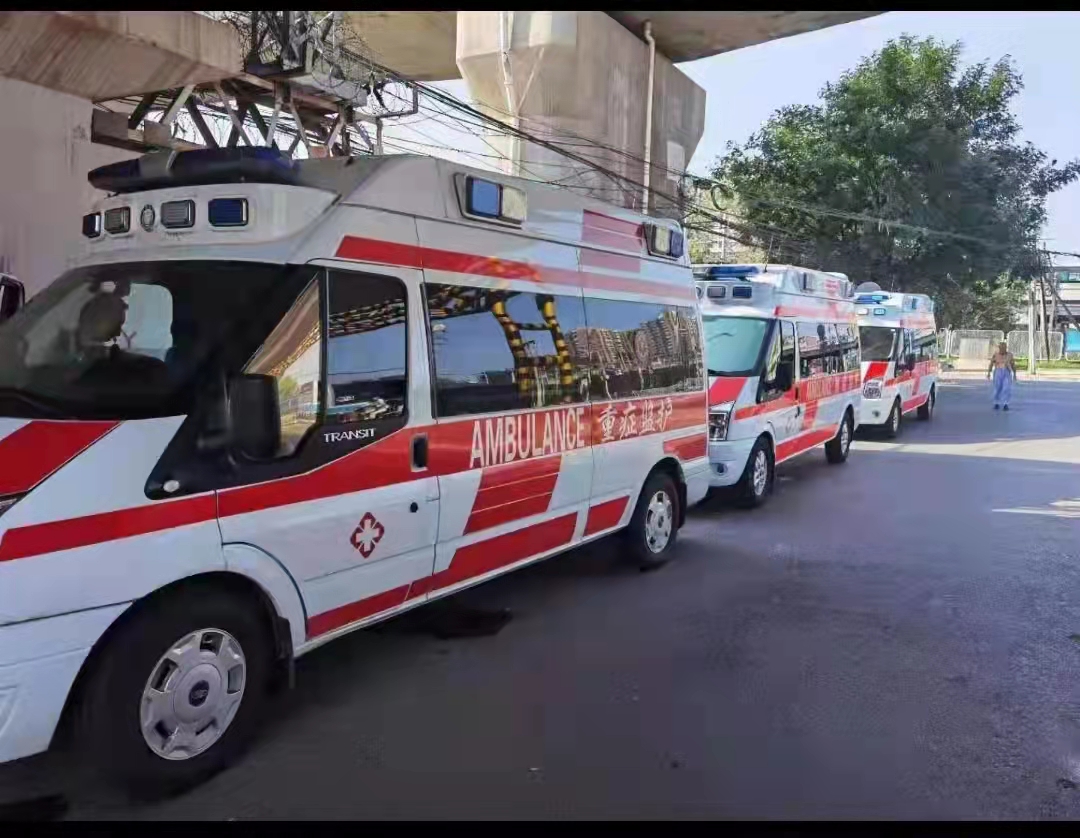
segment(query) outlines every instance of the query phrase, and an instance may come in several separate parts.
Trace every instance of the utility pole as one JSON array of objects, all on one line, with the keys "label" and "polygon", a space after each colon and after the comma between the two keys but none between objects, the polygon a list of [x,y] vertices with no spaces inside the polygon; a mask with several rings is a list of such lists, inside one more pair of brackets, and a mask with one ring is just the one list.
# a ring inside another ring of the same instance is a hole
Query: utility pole
[{"label": "utility pole", "polygon": [[1028,293],[1028,373],[1033,376],[1036,372],[1035,351],[1035,303],[1034,278],[1029,282]]},{"label": "utility pole", "polygon": [[1041,299],[1040,310],[1046,362],[1050,360],[1050,349],[1049,336],[1050,326],[1048,320],[1048,297],[1047,290],[1048,276],[1049,255],[1044,249],[1041,260],[1040,287],[1040,297]]}]

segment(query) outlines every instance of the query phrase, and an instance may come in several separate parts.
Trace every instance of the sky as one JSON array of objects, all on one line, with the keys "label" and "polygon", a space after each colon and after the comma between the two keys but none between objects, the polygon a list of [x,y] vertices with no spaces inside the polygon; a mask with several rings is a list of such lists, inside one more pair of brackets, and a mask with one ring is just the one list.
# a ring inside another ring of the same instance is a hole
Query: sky
[{"label": "sky", "polygon": [[[813,104],[824,84],[835,79],[891,39],[907,33],[920,37],[931,36],[949,42],[960,40],[964,45],[963,62],[992,61],[1011,54],[1026,86],[1012,102],[1022,128],[1022,136],[1061,162],[1080,156],[1080,12],[890,12],[875,17],[775,41],[679,65],[681,69],[708,92],[705,132],[688,166],[691,172],[705,175],[730,140],[742,144],[776,109],[791,104]],[[475,167],[496,168],[497,159],[479,137],[448,130],[436,120],[386,131],[389,141],[402,143],[396,149],[450,156]],[[1080,181],[1048,198],[1049,220],[1044,233],[1049,249],[1080,252]],[[460,80],[437,85],[463,100],[469,99],[465,82]],[[436,151],[432,144],[449,147],[450,151]]]},{"label": "sky", "polygon": [[[1074,12],[893,12],[680,65],[681,69],[708,92],[705,132],[689,165],[690,172],[705,174],[730,141],[742,144],[779,106],[816,103],[820,89],[891,39],[904,34],[964,42],[963,61],[972,63],[989,58],[991,62],[1010,54],[1026,85],[1012,103],[1022,129],[1021,136],[1061,162],[1080,156],[1080,13]],[[1048,198],[1049,220],[1044,232],[1048,248],[1080,252],[1080,181]]]}]

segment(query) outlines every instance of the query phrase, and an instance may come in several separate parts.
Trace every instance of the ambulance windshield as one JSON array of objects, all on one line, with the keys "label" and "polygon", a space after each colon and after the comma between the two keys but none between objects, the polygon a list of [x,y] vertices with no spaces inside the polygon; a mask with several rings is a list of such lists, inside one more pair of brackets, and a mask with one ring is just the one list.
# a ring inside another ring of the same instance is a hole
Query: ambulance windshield
[{"label": "ambulance windshield", "polygon": [[876,326],[861,326],[859,330],[861,345],[861,360],[865,362],[874,361],[888,361],[893,359],[893,355],[896,345],[899,330],[895,328]]},{"label": "ambulance windshield", "polygon": [[761,360],[763,343],[771,321],[757,318],[716,316],[703,317],[706,360],[709,376],[740,376],[753,375]]},{"label": "ambulance windshield", "polygon": [[21,311],[0,326],[0,417],[124,420],[190,413],[193,389],[216,372],[223,376],[242,365],[260,343],[277,296],[296,296],[305,277],[293,283],[297,269],[279,265],[212,261],[160,261],[87,266],[70,271],[32,299]]}]

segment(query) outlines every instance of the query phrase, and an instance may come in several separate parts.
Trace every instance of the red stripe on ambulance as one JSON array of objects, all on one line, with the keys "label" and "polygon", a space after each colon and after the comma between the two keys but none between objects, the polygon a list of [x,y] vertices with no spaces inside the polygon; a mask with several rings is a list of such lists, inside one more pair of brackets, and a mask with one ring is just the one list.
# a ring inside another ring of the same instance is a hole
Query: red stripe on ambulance
[{"label": "red stripe on ambulance", "polygon": [[116,427],[119,423],[111,421],[104,422],[82,421],[32,421],[0,440],[0,497],[27,492]]},{"label": "red stripe on ambulance", "polygon": [[688,461],[707,456],[707,440],[705,436],[700,434],[664,441],[664,453],[672,454],[682,461]]},{"label": "red stripe on ambulance", "polygon": [[464,532],[469,534],[547,511],[558,479],[562,457],[548,457],[540,460],[528,460],[484,470],[478,492]]},{"label": "red stripe on ambulance", "polygon": [[583,536],[588,537],[602,531],[615,527],[623,517],[630,498],[628,496],[609,501],[590,507]]},{"label": "red stripe on ambulance", "polygon": [[696,299],[693,288],[636,278],[616,276],[458,252],[345,235],[335,254],[337,258],[421,269],[436,270],[499,279],[572,286],[585,289],[654,295],[685,299],[689,301]]}]

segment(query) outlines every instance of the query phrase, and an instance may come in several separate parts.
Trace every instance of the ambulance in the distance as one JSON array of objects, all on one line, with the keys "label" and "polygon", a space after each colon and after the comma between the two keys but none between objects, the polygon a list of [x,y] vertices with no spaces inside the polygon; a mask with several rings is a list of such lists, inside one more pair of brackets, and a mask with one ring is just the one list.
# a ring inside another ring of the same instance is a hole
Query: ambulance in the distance
[{"label": "ambulance in the distance", "polygon": [[937,339],[933,300],[927,295],[883,291],[874,283],[863,283],[856,290],[856,308],[860,335],[863,384],[860,425],[881,430],[890,438],[898,435],[904,415],[916,410],[919,420],[931,420],[936,404],[936,384],[939,367],[937,356]]},{"label": "ambulance in the distance", "polygon": [[772,491],[776,465],[824,443],[828,463],[844,463],[858,422],[860,394],[859,349],[851,282],[846,277],[798,267],[771,265],[695,265],[694,270],[703,322],[710,411],[710,481],[713,488],[736,486],[737,500],[748,507],[761,504]]},{"label": "ambulance in the distance", "polygon": [[588,541],[624,530],[627,553],[646,568],[667,560],[686,509],[708,492],[707,399],[694,285],[680,227],[543,185],[417,156],[291,160],[269,149],[222,149],[143,158],[94,170],[90,183],[112,194],[83,219],[85,251],[74,265],[0,328],[0,762],[44,751],[62,723],[96,766],[143,790],[175,789],[196,782],[228,762],[253,732],[270,685],[289,675],[293,659],[334,638]]}]

